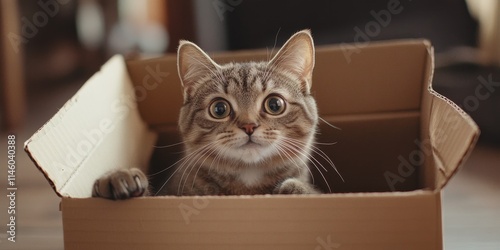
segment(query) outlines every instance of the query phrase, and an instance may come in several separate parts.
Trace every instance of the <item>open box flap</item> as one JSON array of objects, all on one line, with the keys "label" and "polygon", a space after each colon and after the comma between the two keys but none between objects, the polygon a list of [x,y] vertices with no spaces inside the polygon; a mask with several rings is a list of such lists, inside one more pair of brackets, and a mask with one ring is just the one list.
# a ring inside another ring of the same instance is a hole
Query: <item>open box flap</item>
[{"label": "open box flap", "polygon": [[451,178],[463,164],[470,154],[474,146],[478,139],[480,131],[478,127],[469,115],[467,114],[454,103],[448,99],[434,91],[430,87],[430,92],[434,95],[432,101],[432,107],[430,115],[429,133],[436,171],[436,187],[442,189]]},{"label": "open box flap", "polygon": [[425,173],[427,185],[437,190],[441,190],[457,171],[460,166],[465,162],[478,139],[480,132],[478,127],[471,117],[452,101],[433,90],[432,86],[432,82],[434,71],[434,62],[433,49],[429,42],[426,42],[427,52],[428,55],[426,64],[425,75],[427,90],[423,96],[422,107],[422,121],[420,153],[426,158],[426,164],[432,166],[433,173]]},{"label": "open box flap", "polygon": [[90,197],[94,181],[108,172],[119,167],[145,167],[152,151],[156,135],[148,130],[147,126],[140,117],[135,99],[135,94],[125,66],[124,59],[120,56],[115,56],[106,63],[99,72],[92,76],[74,96],[39,130],[25,143],[25,150],[35,164],[44,174],[59,196],[72,197]]}]

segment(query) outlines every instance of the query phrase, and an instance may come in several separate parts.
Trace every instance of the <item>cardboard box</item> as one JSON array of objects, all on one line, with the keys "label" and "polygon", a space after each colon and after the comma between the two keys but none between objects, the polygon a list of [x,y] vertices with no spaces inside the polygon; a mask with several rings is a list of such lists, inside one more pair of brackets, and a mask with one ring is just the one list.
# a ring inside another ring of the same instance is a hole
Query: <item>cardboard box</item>
[{"label": "cardboard box", "polygon": [[[313,88],[322,118],[342,129],[335,129],[321,122],[318,142],[338,142],[334,145],[322,145],[321,149],[332,158],[345,182],[332,170],[323,173],[335,193],[303,196],[285,195],[198,197],[149,197],[118,201],[90,198],[94,180],[113,169],[139,166],[154,173],[178,159],[180,149],[153,147],[180,142],[176,130],[178,113],[182,100],[175,55],[146,60],[126,61],[118,55],[110,59],[55,116],[26,142],[25,149],[39,169],[43,172],[62,200],[61,205],[66,249],[282,249],[442,249],[441,190],[469,155],[480,131],[472,119],[455,104],[432,90],[433,52],[431,45],[423,40],[398,41],[351,45],[350,50],[343,46],[317,47]],[[213,56],[217,62],[263,60],[269,57],[265,50],[223,53]],[[321,174],[316,170],[315,183],[322,187],[326,187]],[[155,178],[154,182],[161,183],[161,178]]]}]

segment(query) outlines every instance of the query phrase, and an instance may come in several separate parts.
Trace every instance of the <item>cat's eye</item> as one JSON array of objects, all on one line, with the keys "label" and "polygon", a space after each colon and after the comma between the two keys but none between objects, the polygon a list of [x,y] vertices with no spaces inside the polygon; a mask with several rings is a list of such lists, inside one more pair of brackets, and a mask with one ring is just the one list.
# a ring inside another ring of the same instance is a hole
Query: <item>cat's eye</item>
[{"label": "cat's eye", "polygon": [[214,118],[218,119],[222,119],[228,116],[229,116],[231,109],[229,104],[226,100],[220,99],[215,99],[211,104],[209,109],[210,115]]},{"label": "cat's eye", "polygon": [[286,104],[283,98],[277,95],[269,95],[264,102],[264,108],[266,112],[272,115],[279,115],[283,113],[285,109],[286,105]]}]

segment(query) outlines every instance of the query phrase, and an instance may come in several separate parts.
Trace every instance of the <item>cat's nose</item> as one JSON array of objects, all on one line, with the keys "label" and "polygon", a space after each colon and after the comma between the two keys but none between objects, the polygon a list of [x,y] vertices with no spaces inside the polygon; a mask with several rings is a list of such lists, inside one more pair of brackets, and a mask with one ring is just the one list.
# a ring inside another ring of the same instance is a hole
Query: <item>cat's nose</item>
[{"label": "cat's nose", "polygon": [[254,131],[259,125],[255,123],[246,123],[248,124],[244,124],[240,126],[240,130],[241,128],[246,134],[250,136],[251,135],[252,135]]}]

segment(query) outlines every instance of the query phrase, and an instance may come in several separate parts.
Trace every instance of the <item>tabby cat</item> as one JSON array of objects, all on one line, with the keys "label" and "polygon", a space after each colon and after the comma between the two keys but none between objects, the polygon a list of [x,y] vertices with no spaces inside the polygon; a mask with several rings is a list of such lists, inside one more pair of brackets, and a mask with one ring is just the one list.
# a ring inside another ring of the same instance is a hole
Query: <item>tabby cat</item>
[{"label": "tabby cat", "polygon": [[[178,72],[182,83],[184,100],[180,113],[179,128],[185,151],[172,174],[160,191],[160,195],[241,195],[264,194],[311,194],[320,192],[310,183],[311,173],[307,163],[314,163],[312,159],[313,146],[318,120],[317,105],[311,93],[312,75],[315,59],[314,45],[309,30],[303,30],[293,35],[269,62],[249,62],[220,65],[215,62],[195,44],[182,40],[178,49]],[[149,195],[147,176],[139,170],[134,168],[111,173],[95,182],[92,196],[113,199],[121,199]]]}]

